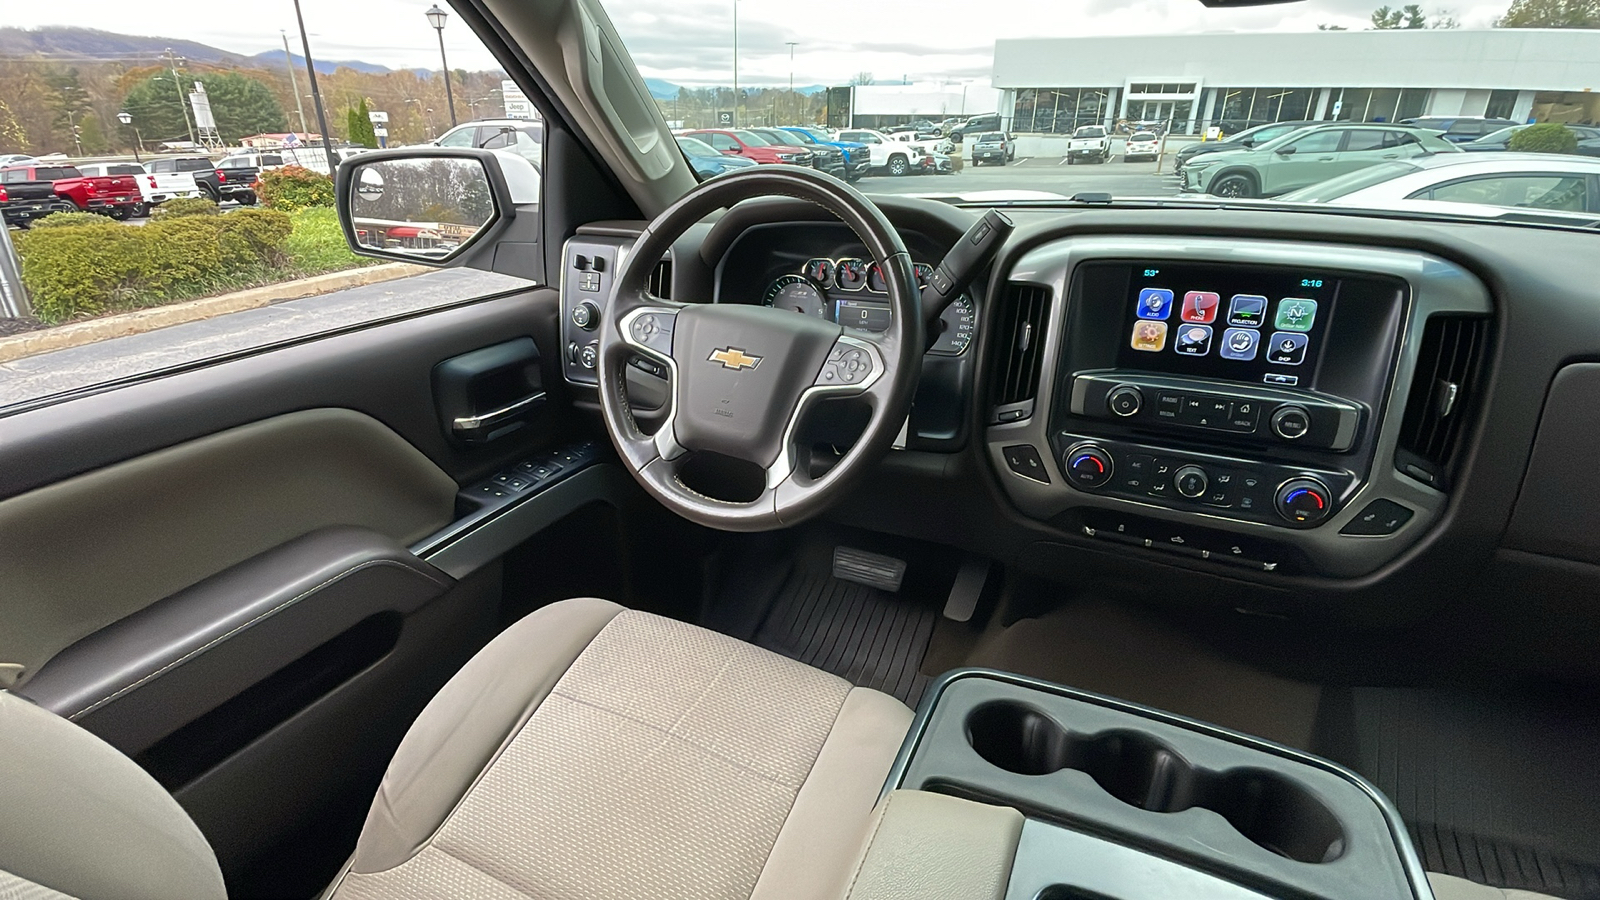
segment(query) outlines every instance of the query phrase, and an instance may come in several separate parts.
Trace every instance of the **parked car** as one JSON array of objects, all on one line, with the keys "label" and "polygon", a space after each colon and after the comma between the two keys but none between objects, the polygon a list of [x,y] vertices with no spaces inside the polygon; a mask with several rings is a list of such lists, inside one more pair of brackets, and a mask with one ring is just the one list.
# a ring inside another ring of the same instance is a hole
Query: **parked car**
[{"label": "parked car", "polygon": [[812,164],[812,154],[803,147],[791,144],[775,143],[747,130],[739,129],[692,130],[685,135],[700,139],[721,153],[741,156],[761,164],[790,164],[808,166]]},{"label": "parked car", "polygon": [[[192,155],[186,156],[154,158],[145,164],[146,170],[151,173],[184,172],[191,174],[210,200],[217,203],[232,200],[249,206],[256,202],[256,196],[251,187],[258,173],[254,171],[236,170],[225,172],[205,156]],[[248,173],[248,180],[240,180]]]},{"label": "parked car", "polygon": [[986,132],[976,135],[969,156],[974,166],[989,162],[1004,165],[1015,157],[1015,143],[1006,132]]},{"label": "parked car", "polygon": [[846,169],[843,151],[839,148],[821,145],[813,140],[808,141],[799,134],[775,128],[756,127],[747,129],[775,145],[799,146],[811,154],[812,166],[817,169],[841,178],[845,177]]},{"label": "parked car", "polygon": [[866,144],[858,142],[837,140],[825,130],[814,126],[780,126],[779,131],[793,133],[803,144],[808,136],[815,144],[838,148],[842,152],[846,168],[845,180],[854,182],[867,172],[871,164],[871,156]]},{"label": "parked car", "polygon": [[1174,172],[1180,176],[1185,165],[1194,157],[1214,153],[1250,148],[1306,127],[1328,123],[1311,120],[1288,120],[1260,125],[1242,130],[1237,133],[1218,141],[1204,141],[1192,143],[1178,151],[1174,158]]},{"label": "parked car", "polygon": [[461,124],[445,132],[431,143],[439,146],[450,147],[510,150],[527,159],[542,172],[543,162],[542,144],[543,136],[543,123],[537,120],[521,119],[485,119]]},{"label": "parked car", "polygon": [[231,192],[230,198],[243,205],[253,205],[258,201],[253,187],[260,177],[261,169],[250,164],[250,157],[229,157],[218,162],[216,168],[223,180],[222,185],[245,186],[244,190]]},{"label": "parked car", "polygon": [[1092,160],[1097,164],[1106,162],[1111,156],[1111,139],[1106,128],[1099,125],[1085,125],[1075,129],[1069,141],[1065,156],[1069,166],[1080,160]]},{"label": "parked car", "polygon": [[1400,124],[1438,131],[1444,139],[1452,143],[1466,143],[1505,128],[1520,124],[1510,119],[1469,116],[1457,117],[1419,117],[1402,119]]},{"label": "parked car", "polygon": [[1230,198],[1246,198],[1275,196],[1391,160],[1414,158],[1436,153],[1460,153],[1459,148],[1440,137],[1436,131],[1399,125],[1337,123],[1303,129],[1251,148],[1210,154],[1193,160],[1184,168],[1181,190],[1188,192],[1202,192]]},{"label": "parked car", "polygon": [[1003,130],[999,114],[988,113],[968,117],[965,122],[949,132],[948,136],[954,141],[963,142],[966,134]]},{"label": "parked car", "polygon": [[190,172],[148,173],[140,163],[91,163],[78,167],[87,175],[125,175],[133,177],[140,191],[142,200],[133,213],[133,217],[143,217],[148,215],[152,207],[178,197],[203,197],[204,192]]},{"label": "parked car", "polygon": [[1159,154],[1161,147],[1161,138],[1157,133],[1150,131],[1137,131],[1130,135],[1126,141],[1123,157],[1125,163],[1140,159],[1155,160]]},{"label": "parked car", "polygon": [[925,153],[923,149],[911,143],[871,129],[844,129],[837,134],[840,140],[864,143],[869,153],[869,163],[872,169],[882,170],[893,176],[900,176],[923,170]]},{"label": "parked car", "polygon": [[755,161],[738,156],[733,156],[721,153],[703,141],[691,136],[677,136],[676,141],[698,177],[702,179],[713,177],[726,172],[757,165]]},{"label": "parked car", "polygon": [[1281,200],[1386,209],[1401,201],[1422,200],[1565,212],[1600,213],[1600,160],[1557,154],[1507,152],[1488,155],[1460,153],[1386,162],[1282,195]]},{"label": "parked car", "polygon": [[53,182],[48,180],[34,180],[27,170],[21,167],[0,170],[0,227],[15,225],[20,228],[28,228],[33,221],[55,212],[73,211],[75,207],[55,194]]},{"label": "parked car", "polygon": [[0,168],[34,164],[38,162],[36,158],[32,156],[24,154],[0,154]]},{"label": "parked car", "polygon": [[[1461,150],[1471,152],[1495,152],[1508,150],[1511,136],[1529,126],[1525,125],[1517,125],[1501,129],[1472,141],[1460,144]],[[1574,125],[1565,125],[1567,130],[1573,133],[1577,141],[1577,155],[1600,157],[1600,128],[1592,126]]]},{"label": "parked car", "polygon": [[133,178],[124,175],[112,176],[85,176],[76,166],[35,164],[5,169],[5,173],[24,173],[19,177],[8,177],[6,181],[49,181],[57,197],[69,202],[78,210],[99,213],[121,220],[131,217],[141,200],[141,195]]}]

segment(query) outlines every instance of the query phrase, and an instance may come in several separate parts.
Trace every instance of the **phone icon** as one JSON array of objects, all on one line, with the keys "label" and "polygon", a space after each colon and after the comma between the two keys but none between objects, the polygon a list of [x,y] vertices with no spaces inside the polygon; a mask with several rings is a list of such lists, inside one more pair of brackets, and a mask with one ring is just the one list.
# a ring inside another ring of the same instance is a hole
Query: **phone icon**
[{"label": "phone icon", "polygon": [[1209,324],[1216,320],[1220,304],[1219,294],[1211,292],[1192,291],[1185,294],[1180,318],[1186,323]]}]

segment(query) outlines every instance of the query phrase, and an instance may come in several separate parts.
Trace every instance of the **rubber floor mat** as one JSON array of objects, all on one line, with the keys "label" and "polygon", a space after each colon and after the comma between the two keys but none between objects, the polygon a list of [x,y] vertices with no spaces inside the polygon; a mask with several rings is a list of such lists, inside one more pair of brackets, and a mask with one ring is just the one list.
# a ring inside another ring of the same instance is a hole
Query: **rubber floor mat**
[{"label": "rubber floor mat", "polygon": [[1324,695],[1324,708],[1343,706],[1333,717],[1343,721],[1322,752],[1366,776],[1394,802],[1407,825],[1425,868],[1497,887],[1530,890],[1572,900],[1600,900],[1600,718],[1592,702],[1548,697],[1490,697],[1413,689],[1357,688],[1347,690],[1329,689]]},{"label": "rubber floor mat", "polygon": [[929,680],[919,671],[938,617],[937,611],[911,600],[870,587],[798,569],[789,576],[753,639],[757,645],[832,673],[856,685],[881,690],[915,708]]}]

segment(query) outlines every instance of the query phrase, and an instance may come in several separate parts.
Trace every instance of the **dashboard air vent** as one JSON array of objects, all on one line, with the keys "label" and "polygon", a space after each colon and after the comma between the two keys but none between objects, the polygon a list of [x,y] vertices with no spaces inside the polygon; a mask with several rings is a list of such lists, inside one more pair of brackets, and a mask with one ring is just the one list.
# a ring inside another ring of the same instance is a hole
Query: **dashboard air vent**
[{"label": "dashboard air vent", "polygon": [[1399,470],[1437,488],[1445,490],[1469,413],[1487,343],[1489,321],[1483,317],[1435,316],[1427,321],[1398,443],[1396,465]]},{"label": "dashboard air vent", "polygon": [[662,258],[653,271],[649,279],[648,290],[650,294],[660,299],[671,299],[672,273],[672,261],[670,255]]},{"label": "dashboard air vent", "polygon": [[999,312],[997,338],[993,353],[991,406],[994,421],[1003,422],[1024,418],[1031,413],[1031,404],[1036,395],[1039,381],[1046,318],[1050,306],[1051,291],[1042,286],[1009,282],[1004,292]]}]

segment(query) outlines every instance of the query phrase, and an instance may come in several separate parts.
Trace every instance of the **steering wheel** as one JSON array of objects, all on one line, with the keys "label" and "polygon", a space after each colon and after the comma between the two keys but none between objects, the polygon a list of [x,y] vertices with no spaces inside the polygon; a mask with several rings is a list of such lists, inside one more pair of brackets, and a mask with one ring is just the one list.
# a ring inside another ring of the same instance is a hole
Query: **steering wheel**
[{"label": "steering wheel", "polygon": [[[919,373],[924,334],[913,264],[897,232],[878,208],[857,191],[830,175],[789,165],[764,165],[718,176],[687,194],[649,224],[621,265],[601,324],[598,369],[602,413],[607,430],[628,470],[652,496],[679,515],[709,527],[733,531],[762,531],[791,526],[827,508],[888,450],[907,415]],[[891,324],[881,334],[847,328],[819,318],[764,306],[672,302],[649,294],[648,277],[676,239],[711,212],[763,196],[786,196],[809,201],[832,213],[852,229],[884,271],[892,311]],[[796,442],[800,418],[820,399],[861,398],[871,409],[865,431],[837,463],[818,478],[810,478]],[[684,466],[693,451],[709,452],[750,463],[765,471],[765,483],[754,500],[735,502],[709,497],[683,483]],[[625,368],[636,354],[663,364],[671,375],[671,405],[661,426],[650,436],[641,431],[627,403]]]}]

